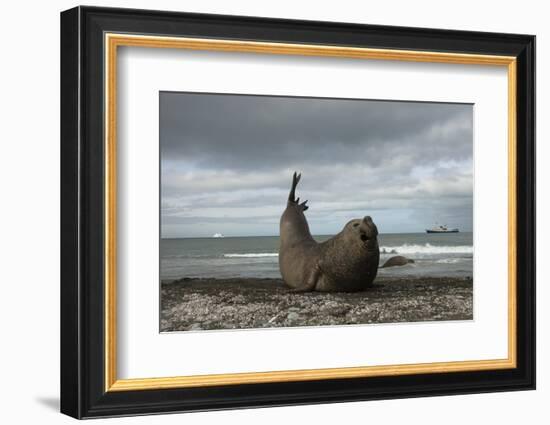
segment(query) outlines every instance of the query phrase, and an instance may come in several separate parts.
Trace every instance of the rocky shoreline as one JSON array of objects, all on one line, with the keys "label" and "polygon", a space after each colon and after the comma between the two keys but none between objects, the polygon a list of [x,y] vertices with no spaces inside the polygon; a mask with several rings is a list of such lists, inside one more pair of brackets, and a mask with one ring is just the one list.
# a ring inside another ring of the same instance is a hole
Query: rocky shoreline
[{"label": "rocky shoreline", "polygon": [[161,283],[161,332],[199,330],[260,328],[406,322],[458,320],[469,320],[473,318],[473,286],[471,278],[438,277],[422,278],[387,278],[379,277],[372,288],[362,292],[350,293],[292,293],[284,285],[281,279],[237,278],[233,279],[200,279],[186,278]]}]

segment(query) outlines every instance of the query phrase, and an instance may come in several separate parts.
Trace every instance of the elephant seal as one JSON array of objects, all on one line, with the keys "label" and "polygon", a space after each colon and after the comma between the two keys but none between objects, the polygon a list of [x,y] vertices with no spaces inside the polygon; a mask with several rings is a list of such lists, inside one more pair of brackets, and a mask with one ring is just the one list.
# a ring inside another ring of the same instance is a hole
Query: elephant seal
[{"label": "elephant seal", "polygon": [[405,265],[409,263],[414,263],[414,260],[406,258],[407,257],[401,256],[395,256],[388,259],[381,268],[391,267],[396,266],[401,266]]},{"label": "elephant seal", "polygon": [[292,185],[288,199],[287,206],[281,217],[280,230],[279,267],[285,284],[296,292],[316,291],[331,292],[351,292],[364,290],[371,285],[377,274],[379,262],[378,231],[370,216],[366,216],[362,219],[353,219],[346,224],[341,232],[325,242],[319,243],[312,238],[304,212],[308,209],[307,202],[299,203],[299,198],[295,200],[295,189],[302,175],[294,173]]}]

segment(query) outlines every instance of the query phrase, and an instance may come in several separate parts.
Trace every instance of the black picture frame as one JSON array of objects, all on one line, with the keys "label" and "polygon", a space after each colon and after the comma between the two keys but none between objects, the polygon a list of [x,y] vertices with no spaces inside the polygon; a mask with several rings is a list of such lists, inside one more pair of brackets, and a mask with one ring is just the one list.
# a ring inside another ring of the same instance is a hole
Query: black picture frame
[{"label": "black picture frame", "polygon": [[[61,12],[61,413],[80,418],[305,404],[535,389],[535,37],[531,35],[474,32],[229,16],[109,8],[78,7]],[[512,369],[288,382],[111,392],[105,391],[104,292],[104,198],[105,179],[104,148],[104,36],[106,32],[147,34],[289,43],[514,56],[517,60],[517,366]]]}]

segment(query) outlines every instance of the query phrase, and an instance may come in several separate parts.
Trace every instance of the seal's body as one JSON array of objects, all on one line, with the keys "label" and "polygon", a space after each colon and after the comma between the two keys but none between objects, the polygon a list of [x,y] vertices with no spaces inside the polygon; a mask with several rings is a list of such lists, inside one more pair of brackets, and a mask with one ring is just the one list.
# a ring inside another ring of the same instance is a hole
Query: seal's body
[{"label": "seal's body", "polygon": [[349,291],[362,291],[371,285],[377,273],[379,261],[379,249],[377,239],[378,231],[371,218],[367,216],[362,219],[355,219],[348,222],[340,233],[325,242],[317,243],[311,235],[304,211],[308,209],[306,201],[300,204],[299,199],[295,199],[295,190],[301,176],[294,173],[293,182],[286,208],[281,217],[280,228],[279,266],[284,282],[295,291],[324,291],[328,292]]},{"label": "seal's body", "polygon": [[381,268],[384,268],[398,266],[403,266],[410,263],[414,263],[414,260],[407,258],[403,256],[395,256],[388,259]]}]

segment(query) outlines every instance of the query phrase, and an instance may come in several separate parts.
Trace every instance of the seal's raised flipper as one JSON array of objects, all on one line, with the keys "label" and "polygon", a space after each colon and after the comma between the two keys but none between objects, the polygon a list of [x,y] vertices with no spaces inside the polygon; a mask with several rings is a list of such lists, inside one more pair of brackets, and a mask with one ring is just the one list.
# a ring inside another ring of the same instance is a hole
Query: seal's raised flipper
[{"label": "seal's raised flipper", "polygon": [[298,197],[295,202],[297,205],[298,203],[300,208],[301,207],[303,211],[307,210],[309,207],[305,204],[308,202],[307,200],[301,203],[301,204],[299,203],[300,199],[299,197]]},{"label": "seal's raised flipper", "polygon": [[301,178],[301,174],[296,174],[298,173],[294,172],[292,184],[288,199],[289,202],[298,206],[303,210],[301,211],[305,211],[309,208],[306,204],[307,200],[301,203],[302,204],[299,203],[300,199],[295,197],[296,188]]},{"label": "seal's raised flipper", "polygon": [[294,172],[292,186],[289,195],[288,201],[290,202],[297,203],[297,201],[295,199],[295,192],[297,185],[300,180],[301,176],[301,174],[296,174],[298,173]]}]

